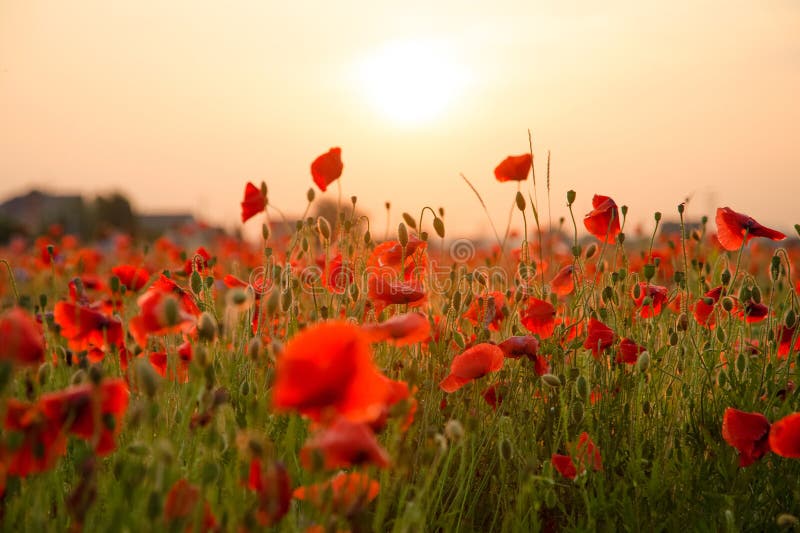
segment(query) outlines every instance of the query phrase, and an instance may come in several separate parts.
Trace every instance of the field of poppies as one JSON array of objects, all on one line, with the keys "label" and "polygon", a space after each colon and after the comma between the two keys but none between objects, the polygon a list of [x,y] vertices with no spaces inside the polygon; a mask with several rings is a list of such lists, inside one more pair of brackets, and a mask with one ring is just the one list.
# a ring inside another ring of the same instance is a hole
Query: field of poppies
[{"label": "field of poppies", "polygon": [[[312,162],[306,212],[301,220],[286,220],[270,204],[267,185],[245,184],[241,223],[263,227],[257,243],[193,227],[150,243],[116,232],[97,242],[83,242],[53,226],[46,235],[15,239],[0,249],[0,524],[2,531],[331,531],[462,531],[665,530],[756,531],[797,528],[800,523],[800,369],[800,242],[743,214],[748,206],[722,207],[702,218],[687,204],[664,206],[664,219],[677,222],[679,231],[662,231],[662,214],[654,213],[645,235],[625,235],[628,208],[591,190],[551,199],[558,225],[548,228],[540,208],[530,153],[506,158],[494,169],[498,187],[510,187],[513,217],[523,231],[494,230],[494,244],[480,246],[449,232],[445,211],[427,207],[417,214],[403,213],[402,222],[384,240],[357,210],[357,197],[341,200],[342,150],[333,148]],[[307,217],[328,187],[340,188],[336,217]]]}]

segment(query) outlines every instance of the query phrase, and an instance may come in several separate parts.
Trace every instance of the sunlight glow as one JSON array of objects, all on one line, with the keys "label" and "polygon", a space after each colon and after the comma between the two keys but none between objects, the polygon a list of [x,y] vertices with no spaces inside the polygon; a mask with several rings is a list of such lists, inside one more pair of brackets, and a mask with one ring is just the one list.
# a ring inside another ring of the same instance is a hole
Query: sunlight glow
[{"label": "sunlight glow", "polygon": [[458,63],[450,49],[441,42],[416,39],[389,42],[365,58],[359,65],[358,82],[364,96],[376,111],[396,123],[407,125],[426,123],[441,116],[461,94],[468,79],[467,70]]}]

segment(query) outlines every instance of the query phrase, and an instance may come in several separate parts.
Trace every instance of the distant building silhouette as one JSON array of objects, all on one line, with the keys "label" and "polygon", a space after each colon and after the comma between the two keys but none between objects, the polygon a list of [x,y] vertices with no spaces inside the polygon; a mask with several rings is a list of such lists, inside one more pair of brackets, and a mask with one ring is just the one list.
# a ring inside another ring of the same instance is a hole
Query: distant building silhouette
[{"label": "distant building silhouette", "polygon": [[81,233],[84,227],[85,210],[84,201],[80,195],[51,195],[38,190],[33,190],[26,194],[9,199],[0,205],[0,216],[20,227],[30,234],[37,234],[46,231],[48,227],[54,224],[60,224],[66,232],[77,234]]}]

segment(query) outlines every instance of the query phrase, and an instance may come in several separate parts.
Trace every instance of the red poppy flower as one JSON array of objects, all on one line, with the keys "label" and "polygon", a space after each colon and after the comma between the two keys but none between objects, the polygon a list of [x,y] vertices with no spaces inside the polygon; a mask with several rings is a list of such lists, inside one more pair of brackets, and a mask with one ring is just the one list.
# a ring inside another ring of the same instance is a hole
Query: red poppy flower
[{"label": "red poppy flower", "polygon": [[201,246],[185,261],[183,271],[186,275],[190,275],[195,270],[202,273],[208,268],[208,263],[211,258],[210,253],[205,248]]},{"label": "red poppy flower", "polygon": [[[776,241],[782,240],[786,237],[783,233],[766,227],[760,224],[750,217],[732,210],[728,207],[718,208],[716,212],[717,237],[722,247],[729,251],[738,250],[748,241],[753,237],[764,237]],[[747,235],[747,241],[745,241],[745,235]]]},{"label": "red poppy flower", "polygon": [[343,164],[341,160],[341,149],[338,147],[333,147],[327,152],[317,157],[311,164],[311,173],[314,181],[320,189],[324,192],[330,184],[341,176],[343,169]]},{"label": "red poppy flower", "polygon": [[[200,531],[210,531],[215,530],[217,523],[215,518],[207,501],[201,498],[200,490],[185,479],[182,478],[173,484],[167,495],[164,510],[164,517],[166,522],[169,523],[179,520],[183,520],[190,519],[195,516],[195,510],[202,499],[203,507],[203,521]],[[194,531],[193,527],[187,525],[187,531]]]},{"label": "red poppy flower", "polygon": [[800,413],[793,413],[781,419],[773,424],[769,433],[769,441],[768,448],[780,456],[790,458],[800,458]]},{"label": "red poppy flower", "polygon": [[351,264],[343,262],[342,254],[338,254],[325,265],[324,260],[322,266],[327,268],[322,278],[322,285],[332,292],[339,294],[343,294],[349,285],[352,284],[354,277],[354,271]]},{"label": "red poppy flower", "polygon": [[538,355],[539,344],[539,339],[530,335],[524,336],[513,336],[506,339],[498,345],[506,358],[511,358],[516,359],[523,356],[527,358],[534,363],[535,373],[540,376],[549,371],[549,364],[544,356]]},{"label": "red poppy flower", "polygon": [[417,408],[417,400],[412,396],[417,390],[416,386],[411,390],[406,382],[393,380],[383,376],[381,377],[385,382],[389,391],[383,407],[379,416],[375,419],[369,422],[369,426],[376,434],[383,430],[395,406],[405,400],[409,400],[409,406],[404,420],[400,428],[403,432],[407,430],[413,422]]},{"label": "red poppy flower", "polygon": [[137,267],[126,264],[116,266],[111,269],[112,274],[116,276],[120,281],[121,284],[131,291],[137,292],[146,285],[150,275],[147,270],[141,267]]},{"label": "red poppy flower", "polygon": [[[666,287],[650,284],[646,282],[638,282],[639,292],[639,298],[636,297],[633,290],[631,295],[637,308],[639,308],[639,315],[643,318],[648,318],[658,316],[662,311],[662,307],[667,301],[667,297],[668,291]],[[645,298],[650,298],[650,303],[646,305],[644,303]]]},{"label": "red poppy flower", "polygon": [[473,380],[481,377],[489,373],[498,371],[503,367],[504,355],[501,349],[495,345],[487,343],[482,343],[468,349],[461,354],[455,357],[451,364],[450,374],[439,384],[440,388],[446,392],[450,393],[454,392]]},{"label": "red poppy flower", "polygon": [[31,473],[43,472],[54,467],[58,459],[66,453],[66,435],[60,426],[48,419],[39,404],[27,404],[12,398],[7,400],[4,426],[6,430],[23,434],[22,442],[12,451],[6,451],[9,455],[6,459],[5,464],[8,474],[24,477]]},{"label": "red poppy flower", "polygon": [[744,320],[748,323],[756,323],[765,319],[769,313],[769,308],[764,304],[750,300],[742,306],[739,306],[736,313],[737,317]]},{"label": "red poppy flower", "polygon": [[520,311],[520,318],[522,325],[531,332],[537,334],[543,339],[549,338],[553,333],[555,326],[556,309],[547,301],[532,297],[528,299],[526,308]]},{"label": "red poppy flower", "polygon": [[578,463],[586,467],[590,467],[597,471],[603,470],[601,455],[599,449],[589,436],[587,432],[582,432],[575,447],[574,457],[577,459]]},{"label": "red poppy flower", "polygon": [[251,182],[248,182],[245,187],[244,198],[241,204],[241,214],[242,224],[257,214],[265,210],[267,203],[267,199],[265,194]]},{"label": "red poppy flower", "polygon": [[499,331],[500,324],[504,317],[503,308],[505,301],[504,295],[498,291],[493,291],[486,295],[474,298],[464,316],[474,324],[483,326],[487,325],[491,331]]},{"label": "red poppy flower", "polygon": [[67,339],[70,348],[77,351],[88,350],[93,347],[104,348],[108,346],[120,346],[124,344],[124,336],[120,320],[113,318],[93,309],[67,302],[57,302],[54,308],[54,321],[61,327],[60,334]]},{"label": "red poppy flower", "polygon": [[557,454],[553,454],[551,457],[551,462],[558,472],[564,477],[571,480],[575,479],[578,473],[575,465],[571,457],[567,455]]},{"label": "red poppy flower", "polygon": [[34,365],[43,362],[44,356],[44,340],[41,327],[34,318],[21,308],[14,308],[0,315],[0,356],[0,360],[9,360],[22,365]]},{"label": "red poppy flower", "polygon": [[300,460],[306,468],[312,468],[315,464],[315,455],[322,459],[322,466],[326,469],[331,469],[366,464],[371,464],[383,468],[389,466],[390,459],[387,453],[378,443],[373,432],[366,423],[352,422],[344,418],[339,418],[328,428],[324,428],[307,440],[300,452]]},{"label": "red poppy flower", "polygon": [[394,269],[404,266],[409,269],[424,263],[424,259],[420,255],[427,249],[427,243],[412,235],[410,235],[407,243],[404,248],[399,241],[386,241],[377,245],[371,253],[367,262],[368,266],[377,267],[390,267]]},{"label": "red poppy flower", "polygon": [[716,318],[713,312],[717,303],[719,300],[722,293],[723,287],[719,286],[705,293],[704,298],[699,299],[694,305],[692,311],[696,321],[701,325],[713,329],[716,323]]},{"label": "red poppy flower", "polygon": [[367,338],[360,328],[352,323],[331,321],[317,324],[301,332],[291,339],[277,359],[276,380],[272,393],[272,406],[279,411],[296,410],[316,420],[320,420],[326,411],[332,411],[356,421],[368,421],[377,417],[388,393],[383,377],[374,366]]},{"label": "red poppy flower", "polygon": [[145,347],[149,336],[165,335],[181,331],[186,333],[195,325],[195,318],[184,310],[177,299],[169,293],[148,289],[137,301],[140,308],[140,313],[129,320],[129,331],[139,346]]},{"label": "red poppy flower", "polygon": [[610,197],[598,195],[594,195],[592,202],[594,209],[584,217],[584,224],[587,230],[594,236],[601,240],[609,243],[613,243],[620,231],[620,223],[618,209],[616,203]]},{"label": "red poppy flower", "polygon": [[251,490],[257,492],[259,504],[256,518],[261,526],[270,526],[276,524],[288,513],[292,497],[291,482],[286,469],[282,463],[276,461],[264,466],[259,458],[255,458],[251,461],[247,486]]},{"label": "red poppy flower", "polygon": [[764,415],[757,413],[748,413],[732,408],[727,408],[723,414],[722,435],[725,441],[739,451],[739,465],[743,467],[748,466],[770,451],[770,424]]},{"label": "red poppy flower", "polygon": [[414,344],[421,342],[428,338],[430,334],[430,323],[424,314],[413,312],[394,316],[379,324],[369,324],[362,326],[362,328],[370,342],[388,341],[397,346],[402,346]]},{"label": "red poppy flower", "polygon": [[570,264],[561,268],[551,281],[551,292],[560,296],[565,296],[573,292],[574,288],[574,278],[573,274],[574,270],[574,265]]},{"label": "red poppy flower", "polygon": [[794,347],[791,346],[792,340],[795,335],[796,327],[787,328],[783,325],[780,329],[781,332],[777,354],[779,358],[786,358],[792,350],[800,350],[800,335],[799,333],[795,339]]},{"label": "red poppy flower", "polygon": [[532,164],[532,158],[530,153],[526,153],[518,156],[508,156],[495,168],[494,173],[498,182],[515,181],[521,181],[525,180],[530,172]]},{"label": "red poppy flower", "polygon": [[121,423],[128,406],[129,392],[125,381],[121,379],[109,379],[96,386],[92,384],[75,385],[63,390],[42,395],[40,401],[43,411],[49,420],[53,421],[60,427],[80,437],[93,442],[97,455],[106,455],[115,449],[114,437],[121,431]]},{"label": "red poppy flower", "polygon": [[594,358],[597,359],[602,352],[613,344],[616,336],[613,330],[595,318],[590,318],[587,337],[584,343],[583,347],[587,349],[591,349]]},{"label": "red poppy flower", "polygon": [[628,338],[623,338],[620,343],[619,349],[617,354],[616,361],[620,363],[624,363],[632,365],[636,363],[640,354],[645,351],[645,348],[637,344],[632,340]]},{"label": "red poppy flower", "polygon": [[309,486],[298,487],[294,492],[294,497],[299,500],[310,502],[318,508],[335,512],[347,512],[354,508],[373,501],[377,496],[380,490],[380,483],[359,472],[339,472],[327,481]]},{"label": "red poppy flower", "polygon": [[379,307],[392,304],[420,304],[425,297],[425,292],[423,287],[420,283],[414,282],[392,281],[380,275],[374,275],[369,277],[368,282],[368,297]]}]

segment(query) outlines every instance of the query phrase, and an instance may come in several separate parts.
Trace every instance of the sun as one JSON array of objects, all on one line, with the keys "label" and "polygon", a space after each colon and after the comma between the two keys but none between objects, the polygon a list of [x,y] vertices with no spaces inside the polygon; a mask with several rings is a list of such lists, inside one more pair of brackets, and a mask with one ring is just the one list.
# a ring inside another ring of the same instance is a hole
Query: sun
[{"label": "sun", "polygon": [[451,49],[444,43],[432,40],[409,39],[388,42],[364,58],[358,67],[358,80],[363,96],[376,111],[396,124],[411,125],[427,123],[439,117],[458,99],[468,80],[467,71],[457,60]]}]

